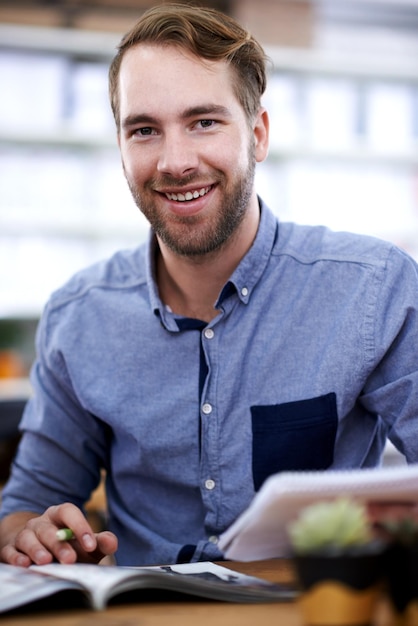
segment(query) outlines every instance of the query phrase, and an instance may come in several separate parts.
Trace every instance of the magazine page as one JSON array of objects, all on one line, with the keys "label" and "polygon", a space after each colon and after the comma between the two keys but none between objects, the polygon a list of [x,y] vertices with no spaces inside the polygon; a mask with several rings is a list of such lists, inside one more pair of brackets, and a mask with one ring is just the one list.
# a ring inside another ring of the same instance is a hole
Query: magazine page
[{"label": "magazine page", "polygon": [[0,613],[2,613],[25,605],[37,600],[51,596],[60,591],[72,589],[80,589],[79,583],[75,581],[68,581],[40,576],[28,569],[5,564],[0,564]]},{"label": "magazine page", "polygon": [[124,592],[143,589],[157,589],[175,591],[187,594],[228,601],[253,602],[280,601],[295,598],[296,592],[290,585],[278,585],[259,578],[248,576],[210,562],[200,562],[177,565],[142,567],[100,566],[88,564],[61,565],[56,563],[40,566],[32,566],[30,569],[48,576],[52,576],[75,582],[80,580],[90,595],[92,608],[103,609],[110,599]]},{"label": "magazine page", "polygon": [[145,569],[172,573],[172,577],[165,577],[157,587],[181,591],[191,594],[214,599],[236,602],[248,602],[287,601],[296,597],[297,591],[293,585],[272,583],[260,578],[243,574],[211,562],[199,562],[155,567]]},{"label": "magazine page", "polygon": [[289,543],[287,529],[288,523],[297,516],[300,509],[316,501],[347,495],[363,501],[380,501],[401,502],[418,500],[418,463],[407,466],[397,466],[370,469],[285,472],[268,477],[248,508],[221,537],[218,545],[227,558],[242,561],[246,561],[289,556]]},{"label": "magazine page", "polygon": [[109,598],[113,596],[117,591],[123,590],[122,586],[123,582],[128,590],[129,588],[128,582],[137,579],[137,572],[132,569],[127,569],[114,566],[102,566],[91,564],[85,564],[79,563],[67,565],[58,563],[53,563],[39,566],[34,565],[29,568],[31,572],[36,572],[43,575],[47,580],[51,577],[83,586],[93,608],[97,610],[103,610],[108,602]]}]

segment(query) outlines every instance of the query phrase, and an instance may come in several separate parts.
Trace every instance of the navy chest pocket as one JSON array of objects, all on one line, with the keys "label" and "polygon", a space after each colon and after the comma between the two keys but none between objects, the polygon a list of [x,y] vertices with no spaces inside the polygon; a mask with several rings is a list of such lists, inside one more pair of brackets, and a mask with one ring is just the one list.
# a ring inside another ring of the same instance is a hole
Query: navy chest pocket
[{"label": "navy chest pocket", "polygon": [[326,469],[333,463],[334,449],[338,421],[335,392],[315,398],[275,405],[251,406],[253,440],[252,453],[252,463],[254,486],[256,491],[260,488],[265,479],[272,474],[283,471],[314,470],[321,470]]}]

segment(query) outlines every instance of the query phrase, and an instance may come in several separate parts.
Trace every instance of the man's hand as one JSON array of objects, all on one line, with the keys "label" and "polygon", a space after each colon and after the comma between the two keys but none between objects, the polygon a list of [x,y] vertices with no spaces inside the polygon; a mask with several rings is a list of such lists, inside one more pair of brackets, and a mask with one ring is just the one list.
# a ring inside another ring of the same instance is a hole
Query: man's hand
[{"label": "man's hand", "polygon": [[[41,565],[56,561],[65,564],[80,562],[98,563],[103,558],[114,553],[117,549],[118,542],[116,537],[113,533],[106,531],[94,533],[82,512],[75,505],[67,503],[49,507],[41,516],[28,512],[13,513],[2,520],[0,526],[0,560],[13,565],[27,567],[33,564]],[[57,537],[57,531],[61,528],[71,528],[75,538],[68,541],[60,541]]]}]

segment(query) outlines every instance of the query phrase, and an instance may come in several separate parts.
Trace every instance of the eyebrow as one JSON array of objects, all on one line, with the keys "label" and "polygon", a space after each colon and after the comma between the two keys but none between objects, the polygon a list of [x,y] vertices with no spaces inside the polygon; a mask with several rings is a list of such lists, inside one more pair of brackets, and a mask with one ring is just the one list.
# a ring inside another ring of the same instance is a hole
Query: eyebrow
[{"label": "eyebrow", "polygon": [[[219,115],[223,117],[230,118],[232,114],[228,108],[221,105],[211,105],[201,105],[190,107],[183,112],[181,116],[182,119],[188,119],[195,116],[206,115]],[[121,124],[122,128],[128,128],[135,125],[142,124],[148,124],[152,125],[158,123],[158,119],[152,115],[146,114],[132,114],[123,119]]]}]

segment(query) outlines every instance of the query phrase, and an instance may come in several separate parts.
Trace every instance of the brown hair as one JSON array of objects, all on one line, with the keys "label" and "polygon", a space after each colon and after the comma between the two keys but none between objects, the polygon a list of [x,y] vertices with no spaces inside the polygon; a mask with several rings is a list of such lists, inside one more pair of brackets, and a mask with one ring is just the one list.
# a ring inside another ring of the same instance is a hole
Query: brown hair
[{"label": "brown hair", "polygon": [[266,56],[260,44],[242,27],[232,18],[214,9],[203,7],[195,7],[179,4],[166,4],[154,7],[145,12],[136,24],[122,39],[118,47],[118,51],[111,64],[109,72],[109,91],[112,110],[118,131],[120,126],[119,92],[118,82],[121,63],[125,52],[135,45],[142,43],[154,43],[158,45],[175,45],[183,48],[200,58],[215,60],[222,60],[228,62],[234,70],[234,91],[250,121],[254,118],[260,106],[260,100],[266,86]]}]

